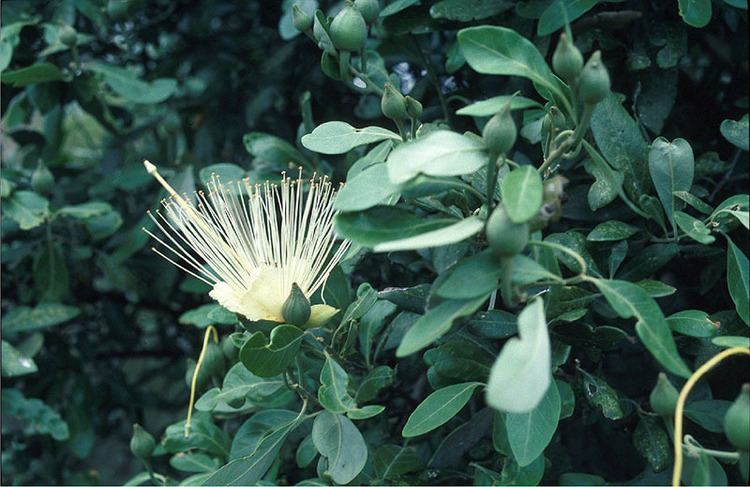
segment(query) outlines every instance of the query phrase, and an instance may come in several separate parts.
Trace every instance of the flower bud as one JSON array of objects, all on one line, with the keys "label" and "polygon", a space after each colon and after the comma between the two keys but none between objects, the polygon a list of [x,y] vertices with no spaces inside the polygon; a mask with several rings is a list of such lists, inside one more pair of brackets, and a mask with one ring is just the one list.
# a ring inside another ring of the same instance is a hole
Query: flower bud
[{"label": "flower bud", "polygon": [[490,119],[483,128],[482,135],[485,147],[492,153],[499,154],[503,154],[509,151],[513,146],[516,140],[517,134],[517,129],[510,112],[510,105],[509,103]]},{"label": "flower bud", "polygon": [[311,307],[310,302],[296,283],[293,283],[291,291],[288,297],[282,307],[282,315],[286,323],[287,323],[297,326],[303,326],[309,320],[311,312]]},{"label": "flower bud", "polygon": [[150,457],[156,445],[156,442],[152,435],[145,430],[137,423],[133,425],[133,434],[131,438],[130,445],[131,452],[137,457],[142,460],[144,460]]},{"label": "flower bud", "polygon": [[380,7],[379,0],[354,0],[354,5],[359,11],[367,24],[371,24],[376,21],[379,15],[380,11]]},{"label": "flower bud", "polygon": [[581,72],[583,65],[583,57],[581,53],[578,49],[565,33],[562,33],[552,58],[552,63],[554,71],[564,80],[570,84],[574,81]]},{"label": "flower bud", "polygon": [[347,3],[343,9],[338,13],[331,23],[329,31],[331,39],[336,49],[348,51],[359,51],[364,47],[367,36],[367,28],[365,20],[360,12],[351,3]]},{"label": "flower bud", "polygon": [[730,443],[739,450],[745,452],[750,451],[750,383],[747,383],[742,386],[740,393],[736,399],[727,410],[724,419],[724,432]]},{"label": "flower bud", "polygon": [[650,394],[649,399],[650,404],[653,411],[661,416],[673,416],[679,394],[676,388],[673,386],[664,373],[659,373],[656,384]]},{"label": "flower bud", "polygon": [[313,28],[313,18],[302,10],[296,3],[292,7],[292,19],[293,25],[298,31],[302,32],[306,32]]},{"label": "flower bud", "polygon": [[210,341],[207,345],[203,362],[199,374],[204,374],[206,377],[219,376],[223,375],[225,368],[225,359],[221,347],[217,343]]},{"label": "flower bud", "polygon": [[610,91],[610,80],[608,72],[601,59],[601,51],[595,51],[586,63],[581,72],[578,84],[579,93],[584,102],[590,104],[595,104],[600,102],[607,96]]},{"label": "flower bud", "polygon": [[512,222],[503,206],[499,205],[494,210],[488,219],[486,226],[486,235],[490,247],[495,254],[500,256],[507,257],[515,255],[519,253],[524,249],[528,242],[529,234],[529,227],[527,223],[519,224]]},{"label": "flower bud", "polygon": [[390,83],[385,83],[383,95],[381,99],[381,111],[386,117],[392,120],[401,120],[407,118],[408,116],[405,97]]},{"label": "flower bud", "polygon": [[409,117],[416,119],[422,114],[423,108],[422,104],[417,100],[409,96],[405,96],[406,111]]},{"label": "flower bud", "polygon": [[40,160],[37,167],[31,177],[31,186],[34,191],[44,194],[51,192],[55,182],[54,177],[51,172],[41,160]]},{"label": "flower bud", "polygon": [[61,42],[65,45],[69,47],[76,45],[77,41],[77,32],[72,26],[65,24],[60,27],[59,32],[59,38]]}]

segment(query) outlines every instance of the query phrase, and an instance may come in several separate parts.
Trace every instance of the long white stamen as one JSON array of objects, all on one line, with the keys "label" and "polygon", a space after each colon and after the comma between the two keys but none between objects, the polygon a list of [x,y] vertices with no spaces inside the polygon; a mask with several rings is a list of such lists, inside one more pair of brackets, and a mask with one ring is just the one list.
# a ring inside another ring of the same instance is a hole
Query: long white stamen
[{"label": "long white stamen", "polygon": [[[217,175],[213,175],[207,185],[208,192],[198,191],[194,203],[179,195],[158,172],[156,166],[144,160],[145,169],[168,191],[170,197],[162,203],[166,214],[149,215],[167,239],[162,239],[147,231],[158,242],[172,253],[183,265],[156,249],[157,253],[181,269],[213,287],[212,296],[231,309],[251,319],[269,319],[280,321],[280,305],[287,297],[295,282],[308,297],[324,286],[330,273],[346,252],[350,243],[343,240],[335,251],[336,239],[333,227],[335,189],[326,176],[303,180],[301,168],[295,179],[283,172],[280,183],[251,184],[248,179],[224,184]],[[310,185],[307,193],[303,190],[307,181]]]}]

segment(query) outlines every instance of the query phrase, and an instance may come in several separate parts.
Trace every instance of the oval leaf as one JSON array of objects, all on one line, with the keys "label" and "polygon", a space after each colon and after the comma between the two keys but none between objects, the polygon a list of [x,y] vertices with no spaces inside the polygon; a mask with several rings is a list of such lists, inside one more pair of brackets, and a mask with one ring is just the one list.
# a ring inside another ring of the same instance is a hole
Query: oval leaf
[{"label": "oval leaf", "polygon": [[542,206],[543,188],[541,177],[534,167],[529,165],[525,165],[513,170],[502,179],[501,186],[501,195],[503,204],[511,220],[516,223],[523,223],[534,217]]},{"label": "oval leaf", "polygon": [[452,385],[438,390],[428,396],[414,411],[409,417],[402,431],[402,436],[406,438],[415,437],[433,430],[447,422],[461,410],[470,399],[475,389],[484,384],[477,382],[469,382]]},{"label": "oval leaf", "polygon": [[306,135],[301,138],[302,145],[312,151],[327,154],[343,154],[356,147],[387,139],[402,140],[399,135],[389,130],[379,127],[367,127],[360,129],[353,127],[347,123],[339,121],[325,123],[315,128],[312,133]]}]

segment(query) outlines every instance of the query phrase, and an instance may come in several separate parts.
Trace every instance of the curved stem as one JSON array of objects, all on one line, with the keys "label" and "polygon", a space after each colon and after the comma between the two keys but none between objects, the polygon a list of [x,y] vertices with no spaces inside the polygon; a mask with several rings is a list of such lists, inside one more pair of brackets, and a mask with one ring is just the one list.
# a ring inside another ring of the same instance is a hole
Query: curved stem
[{"label": "curved stem", "polygon": [[213,331],[214,341],[218,344],[218,333],[213,325],[209,325],[205,330],[202,348],[192,376],[188,412],[184,430],[184,436],[188,437],[190,433],[192,414],[193,407],[195,400],[195,394],[197,386],[197,380],[200,369],[204,361],[210,336]]},{"label": "curved stem", "polygon": [[683,416],[686,399],[693,387],[703,375],[726,358],[735,355],[743,354],[750,356],[750,348],[736,347],[732,347],[717,354],[710,359],[695,371],[686,382],[679,394],[675,409],[673,446],[675,459],[672,480],[672,487],[679,487],[683,465],[683,450],[682,446]]}]

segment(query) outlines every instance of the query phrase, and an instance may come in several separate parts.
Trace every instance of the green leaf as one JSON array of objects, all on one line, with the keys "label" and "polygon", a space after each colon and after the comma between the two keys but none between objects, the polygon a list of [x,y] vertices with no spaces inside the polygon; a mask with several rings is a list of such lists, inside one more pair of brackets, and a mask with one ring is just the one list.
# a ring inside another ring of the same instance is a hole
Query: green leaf
[{"label": "green leaf", "polygon": [[402,447],[394,445],[382,445],[374,452],[373,464],[377,477],[384,480],[394,479],[407,473],[418,471],[424,468],[424,464],[415,451],[409,447]]},{"label": "green leaf", "polygon": [[472,20],[479,20],[493,16],[513,8],[513,2],[502,0],[488,2],[484,0],[442,0],[434,4],[430,9],[430,16],[436,19],[442,19],[453,20],[463,22],[468,22]]},{"label": "green leaf", "polygon": [[542,36],[550,34],[563,27],[566,23],[571,23],[586,13],[599,3],[599,0],[555,0],[541,15],[537,28],[537,35]]},{"label": "green leaf", "polygon": [[24,435],[29,436],[37,434],[47,434],[57,441],[62,441],[69,438],[69,427],[56,411],[39,399],[27,399],[20,390],[13,388],[2,388],[2,406],[3,416],[13,417],[18,419],[21,423]]},{"label": "green leaf", "polygon": [[429,345],[449,331],[454,321],[459,318],[470,315],[480,307],[488,297],[486,295],[476,299],[464,300],[446,300],[429,310],[414,323],[404,336],[396,352],[396,357],[405,357],[422,349]]},{"label": "green leaf", "polygon": [[340,121],[325,122],[314,129],[312,133],[303,136],[301,142],[304,147],[311,151],[326,154],[343,154],[356,147],[388,139],[401,141],[401,137],[392,131],[376,126],[359,129]]},{"label": "green leaf", "polygon": [[700,28],[705,27],[710,22],[712,14],[711,0],[679,0],[679,13],[685,23],[693,27]]},{"label": "green leaf", "polygon": [[670,464],[670,441],[665,431],[659,425],[658,419],[647,416],[642,416],[637,425],[633,434],[633,442],[636,448],[639,452],[648,462],[655,472],[660,472],[668,468]]},{"label": "green leaf", "polygon": [[502,412],[525,413],[533,410],[542,400],[548,389],[551,382],[551,350],[544,310],[544,305],[541,299],[536,299],[527,305],[518,316],[518,338],[512,338],[506,342],[491,369],[486,392],[486,402],[492,407]]},{"label": "green leaf", "polygon": [[674,219],[678,227],[694,240],[705,245],[709,245],[715,241],[715,237],[711,234],[711,230],[701,221],[681,211],[674,211]]},{"label": "green leaf", "polygon": [[70,282],[68,269],[63,251],[59,243],[52,240],[48,240],[34,261],[33,268],[34,281],[41,300],[54,302],[63,300],[69,296],[70,292]]},{"label": "green leaf", "polygon": [[587,373],[581,370],[583,377],[582,386],[584,394],[590,404],[600,409],[604,417],[615,421],[624,418],[624,413],[620,404],[617,392],[604,380],[596,376]]},{"label": "green leaf", "polygon": [[609,221],[599,224],[587,235],[586,240],[596,242],[603,242],[624,240],[627,239],[638,232],[638,228],[616,220],[609,220]]},{"label": "green leaf", "polygon": [[476,216],[470,216],[451,225],[410,237],[390,241],[377,244],[373,247],[373,252],[384,252],[414,250],[448,245],[460,242],[481,232],[484,227],[484,221]]},{"label": "green leaf", "polygon": [[447,278],[441,281],[435,292],[440,297],[455,299],[469,299],[484,296],[493,291],[497,288],[497,282],[502,272],[497,259],[490,251],[485,251],[478,254],[465,258],[450,270]]},{"label": "green leaf", "polygon": [[735,146],[745,151],[750,149],[749,137],[748,132],[750,123],[748,114],[745,114],[739,121],[729,120],[723,120],[720,126],[720,131],[724,138]]},{"label": "green leaf", "polygon": [[379,392],[392,384],[395,377],[394,370],[387,366],[381,365],[376,367],[367,374],[360,384],[356,394],[356,400],[361,403],[369,401],[377,397]]},{"label": "green leaf", "polygon": [[349,394],[347,390],[349,379],[347,372],[329,355],[326,352],[326,359],[320,374],[320,387],[318,390],[318,399],[320,403],[324,408],[333,413],[344,413],[356,408],[356,402]]},{"label": "green leaf", "polygon": [[532,42],[509,28],[490,26],[479,26],[462,29],[458,34],[458,39],[467,62],[476,71],[483,74],[489,74],[525,77],[533,81],[538,89],[542,88],[540,94],[550,100],[553,94],[558,99],[564,98],[566,87],[550,70],[543,57]]},{"label": "green leaf", "polygon": [[169,425],[166,429],[160,445],[166,452],[171,453],[193,450],[200,450],[225,459],[229,452],[230,442],[228,434],[214,424],[210,415],[202,412],[198,412],[192,416],[190,435],[185,436],[185,420]]},{"label": "green leaf", "polygon": [[600,476],[591,474],[572,472],[561,474],[558,483],[561,486],[602,486],[606,485],[606,480]]},{"label": "green leaf", "polygon": [[534,167],[529,165],[525,165],[513,170],[503,178],[500,186],[503,205],[507,211],[508,215],[513,222],[518,223],[523,223],[535,217],[542,205],[543,189],[541,177]]},{"label": "green leaf", "polygon": [[480,140],[446,130],[437,130],[417,139],[396,147],[389,155],[386,163],[389,177],[393,184],[403,184],[420,174],[431,176],[454,176],[473,173],[486,165],[487,155],[484,146]]},{"label": "green leaf", "polygon": [[138,79],[134,73],[123,68],[100,62],[90,62],[85,65],[86,69],[95,73],[102,75],[109,87],[122,97],[134,103],[151,104],[155,104],[164,101],[172,96],[176,90],[177,86],[177,81],[172,78],[161,78],[148,82]]},{"label": "green leaf", "polygon": [[258,483],[278,457],[279,452],[289,433],[297,427],[302,420],[298,417],[280,425],[275,425],[267,431],[251,454],[232,460],[203,481],[203,485],[254,485]]},{"label": "green leaf", "polygon": [[738,347],[742,347],[746,348],[750,347],[750,337],[734,336],[720,336],[712,339],[711,343],[717,346],[725,348]]},{"label": "green leaf", "polygon": [[713,208],[694,195],[688,192],[684,191],[675,191],[673,195],[680,199],[698,211],[704,214],[710,214],[713,212]]},{"label": "green leaf", "polygon": [[215,457],[210,456],[204,453],[196,452],[179,452],[170,458],[169,463],[172,467],[179,471],[198,473],[206,473],[213,472],[221,466],[221,461]]},{"label": "green leaf", "polygon": [[376,163],[357,174],[352,178],[347,180],[346,184],[340,189],[334,202],[334,209],[344,212],[365,210],[398,196],[398,187],[390,182],[385,163]]},{"label": "green leaf", "polygon": [[42,83],[61,80],[63,75],[58,67],[50,63],[42,62],[14,70],[3,72],[1,79],[3,83],[10,84],[15,87],[20,87],[38,83]]},{"label": "green leaf", "polygon": [[672,330],[684,335],[700,338],[709,338],[715,336],[719,328],[719,323],[712,321],[706,312],[699,310],[684,310],[668,316],[667,320]]},{"label": "green leaf", "polygon": [[2,325],[2,329],[3,333],[25,332],[46,328],[61,324],[74,318],[80,314],[80,310],[76,307],[53,303],[44,303],[32,308],[24,306],[16,307],[9,311],[3,316]]},{"label": "green leaf", "polygon": [[660,364],[669,371],[684,378],[690,377],[691,371],[679,355],[668,324],[658,305],[642,288],[630,282],[618,280],[592,279],[593,284],[597,287],[617,314],[624,319],[633,317],[637,319],[635,330],[642,342]]},{"label": "green leaf", "polygon": [[472,331],[483,337],[491,339],[501,339],[510,337],[518,332],[517,321],[516,316],[506,311],[493,309],[488,311],[479,313],[468,322],[469,326]]},{"label": "green leaf", "polygon": [[265,163],[280,170],[288,168],[290,164],[306,166],[308,163],[307,159],[303,156],[298,149],[282,138],[269,134],[261,132],[252,132],[243,136],[243,143],[247,152],[255,158],[253,164]]},{"label": "green leaf", "polygon": [[727,235],[727,282],[730,295],[735,305],[737,313],[746,324],[750,325],[750,314],[749,307],[750,293],[749,289],[750,283],[750,267],[748,258],[733,242]]},{"label": "green leaf", "polygon": [[674,211],[678,209],[675,203],[674,191],[689,191],[692,185],[694,172],[694,158],[692,149],[687,141],[678,138],[671,142],[660,136],[652,144],[649,154],[649,169],[653,183],[669,221],[673,221]]},{"label": "green leaf", "polygon": [[361,212],[351,213],[344,213],[336,215],[334,223],[336,232],[340,236],[360,245],[368,247],[373,247],[378,244],[415,236],[445,227],[458,222],[454,219],[442,218],[425,218],[409,211],[399,208],[387,206],[377,206]]},{"label": "green leaf", "polygon": [[88,202],[76,205],[66,206],[57,211],[57,215],[83,220],[108,213],[113,211],[112,206],[108,203],[100,201],[90,201]]},{"label": "green leaf", "polygon": [[368,449],[363,437],[355,425],[345,416],[324,411],[315,418],[312,431],[312,439],[315,446],[322,456],[327,459],[327,472],[336,484],[347,484],[356,478],[365,466],[368,456]]},{"label": "green leaf", "polygon": [[622,195],[624,178],[623,174],[617,171],[613,170],[597,151],[584,140],[583,145],[591,158],[585,161],[585,168],[587,172],[594,176],[596,180],[591,186],[588,193],[588,204],[593,212],[607,205],[616,199],[618,195]]},{"label": "green leaf", "polygon": [[475,389],[484,384],[477,382],[466,382],[442,388],[432,393],[420,403],[407,420],[402,432],[404,438],[415,437],[433,430],[443,425],[456,415],[467,404]]},{"label": "green leaf", "polygon": [[265,409],[257,412],[247,419],[239,428],[235,434],[232,442],[229,456],[229,460],[233,460],[252,455],[261,443],[265,435],[270,433],[277,429],[279,425],[283,425],[294,422],[298,414],[293,411],[278,409]]},{"label": "green leaf", "polygon": [[198,328],[204,329],[210,325],[232,325],[237,322],[237,318],[236,314],[230,312],[220,305],[214,303],[200,306],[200,307],[187,311],[180,315],[178,322],[181,324],[192,325]]},{"label": "green leaf", "polygon": [[456,111],[457,115],[471,116],[476,117],[489,117],[494,115],[503,109],[506,105],[510,104],[510,110],[517,110],[531,108],[542,108],[541,104],[531,99],[520,96],[510,95],[500,95],[484,100],[472,103]]},{"label": "green leaf", "polygon": [[658,298],[673,295],[677,289],[663,282],[649,279],[645,279],[634,283],[641,288],[652,298]]},{"label": "green leaf", "polygon": [[279,392],[286,385],[281,377],[262,378],[253,374],[241,363],[236,363],[225,375],[222,386],[218,394],[203,402],[202,410],[213,410],[221,401],[233,407],[242,407],[248,400],[252,403],[263,403]]},{"label": "green leaf", "polygon": [[34,192],[25,190],[20,190],[13,193],[10,198],[3,202],[3,213],[17,222],[22,230],[29,230],[42,224],[49,215],[49,201],[45,198]]},{"label": "green leaf", "polygon": [[420,0],[394,0],[383,8],[380,13],[380,17],[385,17],[390,16],[420,2]]},{"label": "green leaf", "polygon": [[15,377],[30,374],[38,371],[37,365],[32,358],[28,357],[9,343],[2,339],[2,377]]},{"label": "green leaf", "polygon": [[265,335],[260,331],[253,333],[241,349],[239,354],[240,360],[252,373],[260,377],[272,377],[283,373],[296,356],[300,348],[304,332],[298,328],[292,325],[285,324],[276,326],[271,332],[270,341],[266,339]]},{"label": "green leaf", "polygon": [[557,428],[561,410],[561,402],[558,389],[554,382],[550,384],[541,400],[532,410],[524,413],[505,413],[505,426],[508,442],[514,458],[520,467],[524,467],[530,464],[541,455],[551,440]]},{"label": "green leaf", "polygon": [[203,183],[204,185],[208,185],[214,175],[218,176],[222,183],[238,182],[248,174],[243,168],[231,163],[216,163],[202,168],[199,172],[199,178]]}]

